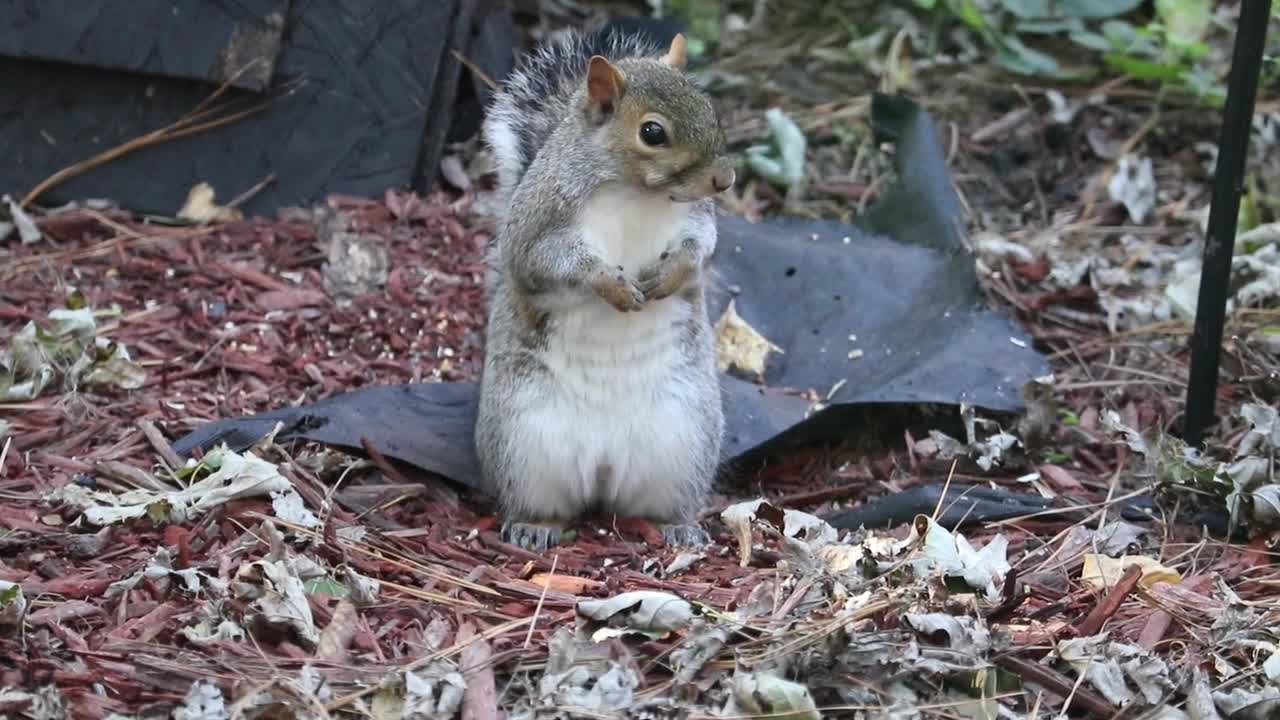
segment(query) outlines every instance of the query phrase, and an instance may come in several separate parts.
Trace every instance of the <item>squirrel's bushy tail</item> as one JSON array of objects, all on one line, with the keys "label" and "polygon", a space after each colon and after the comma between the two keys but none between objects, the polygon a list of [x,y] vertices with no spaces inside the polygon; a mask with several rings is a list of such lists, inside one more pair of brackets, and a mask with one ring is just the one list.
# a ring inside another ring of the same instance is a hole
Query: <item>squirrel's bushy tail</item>
[{"label": "squirrel's bushy tail", "polygon": [[492,152],[497,171],[499,202],[504,211],[525,171],[549,136],[572,109],[570,99],[584,79],[590,56],[601,55],[612,61],[633,57],[662,55],[665,50],[640,36],[607,29],[586,34],[573,30],[565,31],[522,57],[492,100],[482,127],[483,139]]}]

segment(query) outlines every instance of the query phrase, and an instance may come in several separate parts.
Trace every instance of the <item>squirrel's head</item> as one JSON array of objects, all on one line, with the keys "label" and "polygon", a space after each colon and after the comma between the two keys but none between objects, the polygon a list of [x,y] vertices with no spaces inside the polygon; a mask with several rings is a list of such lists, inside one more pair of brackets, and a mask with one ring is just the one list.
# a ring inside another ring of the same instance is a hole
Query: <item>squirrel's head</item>
[{"label": "squirrel's head", "polygon": [[685,77],[685,37],[677,34],[663,58],[631,58],[614,63],[597,55],[590,58],[584,97],[586,121],[601,131],[624,179],[645,188],[666,193],[675,201],[688,202],[710,197],[730,188],[735,182],[734,164],[726,152],[726,140],[712,103]]}]

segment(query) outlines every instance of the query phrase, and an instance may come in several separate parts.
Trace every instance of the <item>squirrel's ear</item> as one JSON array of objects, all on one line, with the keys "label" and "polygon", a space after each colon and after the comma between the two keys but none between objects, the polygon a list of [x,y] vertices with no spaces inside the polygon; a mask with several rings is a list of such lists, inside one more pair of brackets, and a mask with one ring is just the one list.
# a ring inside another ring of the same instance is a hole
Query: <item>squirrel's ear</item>
[{"label": "squirrel's ear", "polygon": [[608,113],[622,92],[624,83],[623,75],[618,69],[603,57],[597,55],[590,59],[587,77],[587,91],[588,99],[593,107]]},{"label": "squirrel's ear", "polygon": [[686,40],[683,34],[677,33],[673,38],[669,49],[663,58],[663,62],[668,65],[678,69],[683,69],[686,65],[687,60],[686,45]]}]

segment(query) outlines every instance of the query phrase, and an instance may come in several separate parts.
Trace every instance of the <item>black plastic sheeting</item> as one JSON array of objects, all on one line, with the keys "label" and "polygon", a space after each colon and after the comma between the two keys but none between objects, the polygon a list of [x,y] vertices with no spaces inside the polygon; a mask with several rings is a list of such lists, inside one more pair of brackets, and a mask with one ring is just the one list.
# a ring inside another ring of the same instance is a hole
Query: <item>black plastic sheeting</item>
[{"label": "black plastic sheeting", "polygon": [[[21,196],[55,172],[174,122],[209,97],[229,68],[248,57],[272,56],[268,28],[279,25],[278,51],[268,87],[260,92],[233,87],[223,99],[243,109],[275,97],[268,110],[217,129],[197,133],[126,155],[53,188],[38,201],[49,205],[87,198],[108,198],[134,211],[171,216],[182,206],[191,187],[210,182],[224,203],[274,174],[276,180],[242,206],[246,213],[272,215],[281,207],[313,204],[332,192],[376,197],[392,186],[424,190],[436,174],[438,157],[453,120],[461,65],[449,51],[492,36],[488,24],[477,28],[468,23],[491,16],[490,3],[479,0],[396,0],[355,4],[333,0],[254,1],[235,3],[76,0],[0,3],[0,166],[0,193]],[[502,78],[502,54],[490,59],[492,43],[477,45],[482,67]],[[67,42],[66,33],[80,27],[79,44]],[[205,36],[188,40],[197,19]],[[183,13],[184,22],[169,22],[174,11]],[[130,31],[110,32],[120,24],[130,25]],[[287,4],[283,20],[274,15]]]},{"label": "black plastic sheeting", "polygon": [[[781,448],[788,438],[850,435],[865,431],[842,411],[869,405],[967,404],[995,411],[1021,410],[1020,386],[1050,370],[1019,326],[985,306],[975,275],[973,258],[962,242],[960,206],[948,176],[941,147],[930,117],[908,98],[876,96],[872,110],[873,125],[881,139],[895,141],[899,181],[857,226],[795,219],[771,220],[753,224],[737,218],[722,218],[714,268],[720,279],[709,310],[715,319],[734,292],[741,317],[786,352],[771,354],[765,376],[767,388],[726,374],[722,377],[727,426],[724,459],[736,470],[749,458]],[[240,450],[270,433],[277,421],[285,424],[277,439],[303,438],[358,450],[366,442],[383,454],[483,491],[473,448],[474,386],[462,382],[374,387],[350,392],[309,405],[213,422],[182,438],[174,448],[182,455],[223,442]],[[812,389],[824,396],[841,381],[829,407],[806,418],[809,402],[775,388]],[[865,353],[859,360],[847,357],[855,347]]]},{"label": "black plastic sheeting", "polygon": [[127,4],[87,0],[11,0],[0,4],[0,55],[17,59],[52,61],[161,77],[213,82],[216,86],[231,78],[235,69],[254,59],[258,66],[235,79],[233,85],[252,90],[266,89],[280,48],[288,0],[238,0],[234,3],[182,0],[131,0]]}]

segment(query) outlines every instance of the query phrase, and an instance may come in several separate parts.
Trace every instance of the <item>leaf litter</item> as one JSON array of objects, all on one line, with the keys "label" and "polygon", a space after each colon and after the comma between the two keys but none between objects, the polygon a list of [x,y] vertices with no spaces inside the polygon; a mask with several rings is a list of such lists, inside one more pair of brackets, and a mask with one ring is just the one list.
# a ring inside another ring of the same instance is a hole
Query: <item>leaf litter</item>
[{"label": "leaf litter", "polygon": [[[1207,200],[1202,170],[1183,170],[1150,136],[1128,143],[1141,121],[1110,87],[1068,97],[1035,91],[1008,118],[960,117],[951,132],[958,182],[975,212],[976,262],[993,299],[1017,311],[1039,345],[1056,354],[1045,431],[971,413],[888,451],[799,450],[760,472],[756,501],[726,494],[705,521],[715,543],[696,555],[650,544],[651,528],[618,519],[585,524],[574,541],[545,558],[502,545],[491,506],[424,476],[314,446],[265,443],[241,454],[218,450],[189,464],[174,457],[166,442],[213,417],[254,412],[371,383],[475,378],[481,349],[483,249],[491,229],[476,217],[484,192],[329,199],[322,210],[286,210],[276,218],[213,218],[198,227],[152,225],[105,205],[32,212],[18,243],[0,241],[0,322],[8,348],[27,324],[46,357],[9,381],[0,458],[0,618],[24,632],[4,634],[0,708],[19,717],[453,717],[493,706],[511,716],[1031,717],[1066,711],[1111,718],[1125,704],[1154,718],[1225,717],[1276,698],[1275,584],[1270,538],[1275,529],[1275,351],[1274,212],[1241,227],[1226,352],[1223,421],[1207,448],[1190,450],[1166,431],[1177,413]],[[768,180],[738,200],[747,215],[786,203],[840,214],[873,195],[887,171],[871,152],[853,163],[845,150],[868,146],[857,123],[866,106],[840,82],[838,96],[730,111],[727,132],[739,146],[765,140],[750,169]],[[1055,503],[1051,512],[958,530],[923,514],[906,526],[838,531],[822,518],[829,511],[944,479],[1034,491]],[[803,45],[810,77],[867,57],[909,85],[955,79],[954,64],[994,46],[1008,66],[1046,64],[1029,45],[975,30],[943,41],[963,48],[951,58],[884,59],[890,32],[856,46],[832,35],[828,16],[818,42]],[[1035,176],[990,172],[1062,131],[1089,136],[1082,155]],[[750,373],[774,349],[742,321],[728,362]],[[1189,41],[1203,32],[1193,9],[1157,3],[1170,34]],[[1230,515],[1232,543],[1182,518],[1194,509]],[[1135,518],[1124,498],[1146,485],[1158,489],[1160,510]],[[1086,17],[1054,31],[1087,43],[1105,19]],[[783,68],[795,48],[772,45],[750,45],[758,60]],[[56,332],[82,308],[92,307],[93,333]],[[928,25],[893,8],[912,44],[927,40]],[[983,13],[1015,13],[1023,27],[1042,22],[1032,2]],[[714,63],[724,77],[745,72],[745,54]],[[1055,185],[1092,186],[1094,197],[1064,197]],[[476,668],[462,663],[479,646],[487,660]],[[117,367],[89,382],[93,365]]]},{"label": "leaf litter", "polygon": [[[3,618],[28,627],[26,642],[94,675],[67,675],[40,695],[25,690],[8,705],[33,718],[52,697],[74,717],[232,716],[233,712],[288,712],[290,717],[455,717],[468,706],[472,670],[458,664],[470,642],[488,646],[497,704],[515,718],[572,708],[595,714],[680,711],[709,716],[769,713],[799,717],[839,716],[838,707],[880,708],[889,717],[924,717],[920,708],[939,701],[983,717],[1020,712],[1018,697],[1083,707],[1118,707],[1117,701],[1177,709],[1195,659],[1237,675],[1275,655],[1276,638],[1258,630],[1273,577],[1242,547],[1211,543],[1195,561],[1153,534],[1113,517],[1100,528],[1054,517],[958,532],[923,515],[904,528],[837,531],[816,512],[786,506],[785,495],[814,491],[855,471],[893,483],[893,473],[842,461],[832,475],[804,468],[819,456],[801,454],[776,469],[769,496],[727,504],[710,524],[716,544],[697,554],[645,545],[646,530],[628,525],[589,527],[550,561],[502,545],[488,507],[430,481],[408,484],[371,463],[310,445],[279,446],[270,437],[243,453],[224,448],[175,464],[157,427],[191,427],[173,418],[220,411],[202,383],[226,381],[196,374],[158,383],[153,363],[141,388],[107,385],[80,392],[97,410],[80,416],[94,432],[75,439],[40,428],[58,413],[49,383],[32,408],[7,417],[22,453],[7,456],[0,520],[5,526]],[[91,327],[141,348],[148,361],[162,347],[194,366],[212,354],[240,390],[221,394],[242,407],[261,407],[284,388],[297,397],[338,387],[322,381],[339,366],[319,355],[293,362],[327,370],[282,374],[243,350],[291,347],[271,335],[350,317],[340,303],[257,308],[254,292],[229,294],[204,347],[186,348],[173,329],[139,314],[157,310],[125,305],[102,327],[69,309],[49,325],[84,348]],[[1230,470],[1243,459],[1274,457],[1277,422],[1266,405],[1244,405],[1231,453],[1214,464],[1129,424],[1141,416],[1122,406],[1087,423],[1057,425],[1051,437],[1097,454],[1127,451],[1126,472],[1212,481],[1220,503],[1258,508],[1268,486],[1254,473],[1230,501]],[[1014,484],[1033,460],[1025,435],[965,410],[963,443],[939,431],[912,445],[917,478],[960,472]],[[293,270],[258,269],[204,256],[201,267],[225,268],[222,281],[291,292]],[[355,212],[391,223],[381,231],[401,242],[453,209],[398,198],[422,219],[405,222],[364,203]],[[1044,465],[1038,472],[1044,492],[1067,486],[1082,501],[1105,501],[1104,487],[1077,470]],[[465,246],[471,275],[435,287],[474,302],[480,266],[478,244]],[[472,371],[465,339],[453,339],[454,356],[434,355],[441,372]],[[324,286],[322,244],[301,271],[302,288]],[[1144,571],[1138,589],[1112,603],[1108,597],[1129,565]],[[7,670],[6,684],[24,689],[38,669],[27,660]],[[1075,638],[1072,630],[1105,605],[1104,633]],[[102,533],[103,552],[71,556],[62,548]],[[127,425],[94,421],[135,407],[149,407]],[[410,293],[401,274],[372,293]],[[286,230],[262,231],[262,221],[243,221],[257,238],[283,237]],[[374,361],[368,368],[396,380],[399,367]],[[1225,708],[1234,698],[1210,687],[1208,701]],[[471,641],[458,636],[463,620],[479,627]],[[243,226],[212,224],[208,228],[233,237]],[[138,243],[139,260],[165,246]],[[197,307],[206,316],[218,301],[210,294]],[[1242,525],[1267,516],[1242,510]],[[48,624],[59,612],[77,621]],[[1258,651],[1233,650],[1245,638]]]}]

